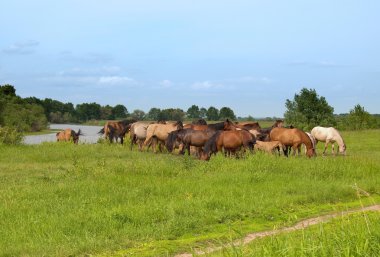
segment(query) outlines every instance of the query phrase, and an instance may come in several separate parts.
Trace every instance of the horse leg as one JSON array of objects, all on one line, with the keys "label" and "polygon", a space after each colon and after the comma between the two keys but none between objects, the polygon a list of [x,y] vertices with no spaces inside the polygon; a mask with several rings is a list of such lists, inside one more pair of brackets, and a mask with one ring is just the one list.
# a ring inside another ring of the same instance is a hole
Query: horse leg
[{"label": "horse leg", "polygon": [[190,156],[190,144],[187,144],[186,147],[188,155]]},{"label": "horse leg", "polygon": [[335,152],[334,145],[336,144],[332,143],[331,142],[332,148],[332,155],[335,156]]},{"label": "horse leg", "polygon": [[123,135],[122,137],[121,135],[120,138],[121,145],[123,145],[124,139]]},{"label": "horse leg", "polygon": [[325,153],[327,149],[329,142],[330,141],[326,140],[324,149],[323,154],[324,157],[325,155]]}]

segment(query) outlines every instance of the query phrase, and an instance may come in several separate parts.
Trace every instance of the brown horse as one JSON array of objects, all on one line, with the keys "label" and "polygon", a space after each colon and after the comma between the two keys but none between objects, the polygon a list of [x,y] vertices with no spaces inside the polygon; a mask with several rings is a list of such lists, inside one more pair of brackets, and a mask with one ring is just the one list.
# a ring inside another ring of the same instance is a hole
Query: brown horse
[{"label": "brown horse", "polygon": [[[147,127],[147,131],[146,138],[144,142],[143,147],[144,147],[149,144],[150,145],[151,143],[155,138],[164,145],[169,133],[176,130],[184,128],[183,127],[183,123],[180,121],[177,122],[173,124],[156,124],[158,123],[151,124]],[[153,148],[154,154],[156,151],[156,145],[154,141]],[[161,150],[161,144],[160,146],[160,152]]]},{"label": "brown horse", "polygon": [[227,131],[218,131],[209,139],[205,145],[202,153],[200,159],[203,160],[210,160],[211,154],[215,154],[219,151],[224,150],[225,156],[230,155],[236,155],[237,151],[239,151],[242,147],[247,148],[252,152],[255,142],[256,142],[255,138],[252,134],[245,130],[231,130]]},{"label": "brown horse", "polygon": [[111,144],[114,140],[117,142],[119,137],[120,139],[121,144],[123,144],[125,134],[128,132],[132,123],[136,122],[136,120],[132,119],[131,120],[113,121],[107,121],[104,126],[98,133],[99,134],[104,134],[104,137],[109,139],[109,140]]},{"label": "brown horse", "polygon": [[71,140],[75,143],[73,144],[78,144],[79,138],[80,135],[84,135],[81,132],[80,128],[77,133],[73,130],[69,128],[67,129],[66,129],[57,133],[56,134],[57,142],[60,141],[71,141]]},{"label": "brown horse", "polygon": [[180,130],[171,132],[169,135],[168,139],[166,142],[166,146],[169,152],[173,151],[174,146],[176,143],[183,146],[181,150],[180,149],[180,154],[184,154],[186,149],[187,150],[189,155],[190,155],[190,147],[193,146],[197,148],[197,153],[199,157],[201,150],[202,152],[202,148],[205,144],[216,132],[217,131],[211,130],[200,130],[186,129],[182,129]]},{"label": "brown horse", "polygon": [[[305,132],[299,129],[295,128],[292,129],[288,128],[273,128],[270,132],[269,136],[270,136],[271,141],[280,141],[284,148],[285,147],[292,147],[293,151],[294,156],[303,143],[306,147],[307,151],[306,153],[308,157],[311,157],[315,155],[315,150],[313,146],[313,144],[311,140]],[[284,151],[284,155],[288,156],[287,151]]]}]

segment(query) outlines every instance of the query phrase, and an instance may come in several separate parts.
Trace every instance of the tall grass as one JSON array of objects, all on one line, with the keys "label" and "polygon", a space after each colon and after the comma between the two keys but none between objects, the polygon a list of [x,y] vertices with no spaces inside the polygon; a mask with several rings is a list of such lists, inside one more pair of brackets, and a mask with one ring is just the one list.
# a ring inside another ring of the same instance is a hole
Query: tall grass
[{"label": "tall grass", "polygon": [[75,145],[68,143],[53,143],[31,146],[0,146],[0,255],[13,256],[27,255],[34,256],[60,256],[94,254],[110,254],[148,256],[164,255],[187,250],[206,241],[222,242],[239,237],[245,233],[290,224],[303,217],[350,206],[358,205],[355,185],[368,192],[378,201],[380,189],[380,145],[376,143],[380,138],[380,131],[367,131],[365,139],[361,134],[352,132],[344,134],[348,148],[348,157],[320,157],[309,159],[304,157],[288,158],[257,154],[241,159],[227,159],[219,155],[207,162],[202,162],[186,156],[132,152],[125,146],[104,144],[88,145]]}]

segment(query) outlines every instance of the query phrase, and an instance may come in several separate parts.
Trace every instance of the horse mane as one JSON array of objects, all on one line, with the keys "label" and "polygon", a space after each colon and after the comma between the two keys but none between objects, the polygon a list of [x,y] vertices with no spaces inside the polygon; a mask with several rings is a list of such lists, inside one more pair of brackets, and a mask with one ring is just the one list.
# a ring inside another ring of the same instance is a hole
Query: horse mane
[{"label": "horse mane", "polygon": [[183,129],[183,125],[182,121],[178,121],[173,125],[177,126],[178,131],[179,129]]},{"label": "horse mane", "polygon": [[192,121],[192,124],[197,125],[207,125],[207,122],[203,119],[200,119]]},{"label": "horse mane", "polygon": [[217,152],[217,148],[216,143],[218,138],[222,132],[222,131],[219,130],[212,136],[210,138],[206,143],[203,150],[206,154],[209,154]]},{"label": "horse mane", "polygon": [[218,130],[223,130],[224,128],[224,122],[218,122],[220,123],[209,124],[207,125],[209,129]]},{"label": "horse mane", "polygon": [[126,119],[128,120],[123,120],[118,123],[120,123],[124,125],[124,126],[128,126],[128,125],[133,123],[138,121],[135,119]]}]

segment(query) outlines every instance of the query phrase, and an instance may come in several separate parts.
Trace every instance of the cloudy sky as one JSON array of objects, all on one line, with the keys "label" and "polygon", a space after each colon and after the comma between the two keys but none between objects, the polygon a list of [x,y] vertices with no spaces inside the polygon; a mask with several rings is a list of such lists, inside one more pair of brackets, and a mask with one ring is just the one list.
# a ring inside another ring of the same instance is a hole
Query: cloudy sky
[{"label": "cloudy sky", "polygon": [[309,0],[264,0],[238,0],[234,1],[212,0],[141,0],[137,1],[121,0],[96,1],[84,0],[41,1],[13,0],[0,3],[0,84],[10,83],[16,87],[17,93],[23,97],[32,96],[55,99],[76,104],[84,102],[97,102],[103,105],[125,104],[129,111],[140,109],[147,111],[152,107],[164,108],[177,107],[185,110],[193,104],[205,107],[214,106],[218,108],[229,106],[240,116],[251,115],[255,117],[282,116],[285,110],[284,104],[286,99],[292,99],[302,87],[313,88],[335,108],[335,113],[347,112],[359,103],[372,113],[380,113],[380,0]]}]

